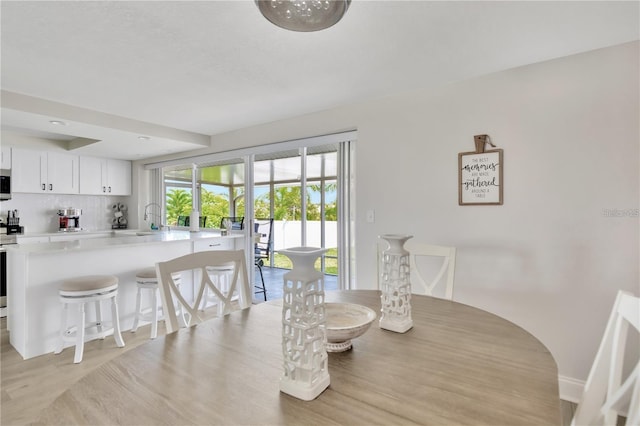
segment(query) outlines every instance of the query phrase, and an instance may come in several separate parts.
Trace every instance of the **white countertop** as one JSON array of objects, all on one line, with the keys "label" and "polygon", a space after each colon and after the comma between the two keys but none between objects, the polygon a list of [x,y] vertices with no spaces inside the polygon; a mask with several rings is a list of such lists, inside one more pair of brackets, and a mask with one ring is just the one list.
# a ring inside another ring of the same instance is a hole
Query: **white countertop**
[{"label": "white countertop", "polygon": [[107,229],[103,230],[85,230],[70,232],[30,232],[22,234],[15,234],[19,237],[27,237],[25,238],[34,237],[47,237],[65,235],[89,235],[98,234],[111,235],[116,233],[136,231],[135,229],[133,230],[126,229],[122,230],[116,230]]},{"label": "white countertop", "polygon": [[[182,231],[146,231],[126,230],[113,233],[107,233],[109,236],[102,238],[79,239],[77,240],[41,243],[9,245],[5,247],[12,251],[31,253],[51,253],[65,251],[95,250],[115,247],[186,241],[215,238],[240,238],[244,236],[242,233],[232,234],[222,237],[219,231],[202,231],[198,232]],[[148,235],[135,235],[143,233]]]},{"label": "white countertop", "polygon": [[[79,236],[90,235],[103,235],[108,236],[129,235],[138,232],[161,232],[159,231],[153,231],[147,228],[145,229],[83,229],[79,231],[73,231],[63,232],[59,231],[49,232],[30,232],[22,234],[15,234],[19,237],[27,237],[25,238],[34,237],[69,236],[77,235]],[[174,232],[187,231],[189,228],[176,228],[172,227],[170,231],[162,231],[165,232]],[[201,231],[203,232],[219,232],[219,229],[210,228],[206,230]]]}]

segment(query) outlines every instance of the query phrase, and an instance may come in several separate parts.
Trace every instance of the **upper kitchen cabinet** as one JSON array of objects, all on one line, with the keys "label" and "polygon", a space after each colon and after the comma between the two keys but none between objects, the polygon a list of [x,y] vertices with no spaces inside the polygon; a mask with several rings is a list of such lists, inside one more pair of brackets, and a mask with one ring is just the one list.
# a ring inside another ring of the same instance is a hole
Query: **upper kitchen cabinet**
[{"label": "upper kitchen cabinet", "polygon": [[5,170],[11,169],[11,147],[7,146],[2,146],[0,149],[0,169],[7,169]]},{"label": "upper kitchen cabinet", "polygon": [[17,148],[13,147],[12,152],[12,192],[40,193],[73,194],[79,194],[79,156],[54,152],[47,152]]},{"label": "upper kitchen cabinet", "polygon": [[109,185],[112,190],[112,195],[131,195],[132,191],[132,165],[130,161],[122,160],[115,160],[109,159],[107,162],[107,174]]},{"label": "upper kitchen cabinet", "polygon": [[131,161],[89,157],[80,157],[80,194],[105,195],[115,195],[124,196],[131,195]]}]

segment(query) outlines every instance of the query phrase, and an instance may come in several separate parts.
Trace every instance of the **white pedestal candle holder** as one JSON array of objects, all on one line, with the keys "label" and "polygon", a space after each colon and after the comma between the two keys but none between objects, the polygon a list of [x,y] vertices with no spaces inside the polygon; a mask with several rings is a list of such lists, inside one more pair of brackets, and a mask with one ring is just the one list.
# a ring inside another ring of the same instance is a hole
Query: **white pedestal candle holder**
[{"label": "white pedestal candle holder", "polygon": [[328,250],[310,247],[298,247],[278,251],[290,258],[293,264],[293,269],[284,275],[282,322],[282,347],[284,359],[283,366],[284,371],[280,381],[280,391],[306,401],[313,400],[330,385],[326,347],[326,318],[324,300],[324,275],[313,267],[317,258]]},{"label": "white pedestal candle holder", "polygon": [[410,300],[411,296],[410,267],[409,252],[403,248],[405,242],[413,236],[407,235],[386,234],[379,237],[387,242],[389,247],[382,252],[380,278],[381,300],[381,317],[379,321],[380,328],[401,333],[408,331],[413,325]]}]

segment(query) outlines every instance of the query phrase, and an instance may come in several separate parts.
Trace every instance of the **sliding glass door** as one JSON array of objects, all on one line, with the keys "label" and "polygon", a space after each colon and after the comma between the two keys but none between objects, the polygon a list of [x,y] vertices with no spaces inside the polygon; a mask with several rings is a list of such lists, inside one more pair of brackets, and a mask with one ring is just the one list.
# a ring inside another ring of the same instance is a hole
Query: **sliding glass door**
[{"label": "sliding glass door", "polygon": [[[349,288],[354,279],[353,267],[353,234],[352,211],[354,204],[352,180],[353,144],[337,135],[290,142],[257,149],[236,151],[236,155],[218,154],[190,158],[188,162],[165,165],[162,169],[163,208],[165,225],[183,227],[192,209],[196,209],[201,215],[201,228],[219,229],[223,217],[243,217],[248,265],[253,265],[256,251],[253,242],[257,240],[258,224],[272,220],[269,253],[265,258],[264,267],[280,271],[292,268],[289,259],[277,253],[279,249],[300,246],[322,247],[329,250],[318,262],[316,268],[333,277],[339,288]],[[250,267],[252,281],[256,272]],[[331,143],[320,144],[318,140],[327,140]]]},{"label": "sliding glass door", "polygon": [[333,144],[310,149],[305,147],[294,150],[290,150],[255,156],[254,167],[254,209],[257,218],[273,218],[273,254],[270,258],[269,266],[287,269],[292,268],[288,257],[274,253],[279,249],[300,246],[326,247],[330,251],[319,260],[318,269],[326,273],[337,275],[337,200],[336,196],[337,162],[337,146]]}]

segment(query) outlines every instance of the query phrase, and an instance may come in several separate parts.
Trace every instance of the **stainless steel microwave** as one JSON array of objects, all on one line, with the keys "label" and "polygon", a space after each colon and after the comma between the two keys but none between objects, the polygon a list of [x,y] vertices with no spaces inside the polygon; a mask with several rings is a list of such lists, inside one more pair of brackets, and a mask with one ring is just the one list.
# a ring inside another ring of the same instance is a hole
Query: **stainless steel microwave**
[{"label": "stainless steel microwave", "polygon": [[11,199],[11,170],[5,169],[0,169],[0,200],[7,200]]}]

